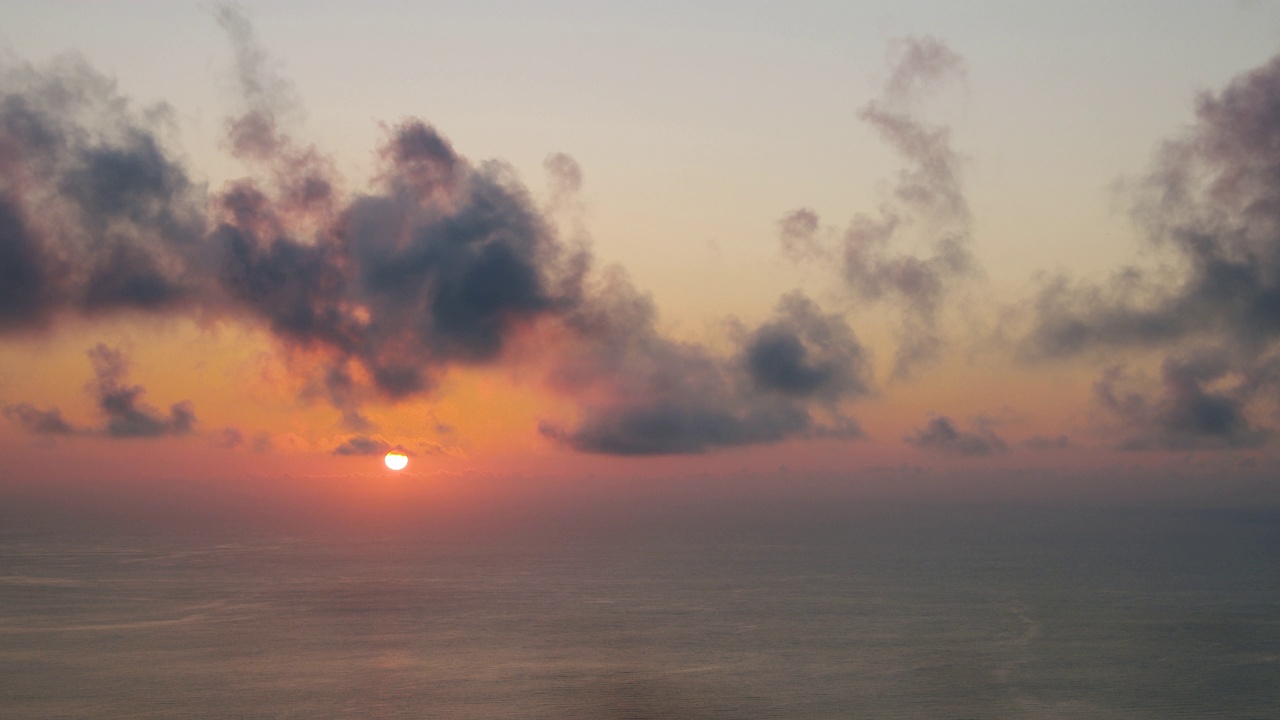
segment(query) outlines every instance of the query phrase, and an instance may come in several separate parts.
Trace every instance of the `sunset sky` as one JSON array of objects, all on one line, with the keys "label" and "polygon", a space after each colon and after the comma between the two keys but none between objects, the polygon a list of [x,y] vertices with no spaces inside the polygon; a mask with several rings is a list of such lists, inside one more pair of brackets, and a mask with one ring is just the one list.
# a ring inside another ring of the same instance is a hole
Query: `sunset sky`
[{"label": "sunset sky", "polygon": [[0,459],[5,485],[294,477],[364,485],[388,477],[380,456],[395,447],[412,456],[401,482],[447,484],[497,478],[539,478],[574,483],[640,478],[743,477],[765,485],[808,478],[863,487],[1083,497],[1125,484],[1146,496],[1275,502],[1280,422],[1280,4],[1269,2],[794,2],[212,3],[208,2],[10,3],[0,7]]}]

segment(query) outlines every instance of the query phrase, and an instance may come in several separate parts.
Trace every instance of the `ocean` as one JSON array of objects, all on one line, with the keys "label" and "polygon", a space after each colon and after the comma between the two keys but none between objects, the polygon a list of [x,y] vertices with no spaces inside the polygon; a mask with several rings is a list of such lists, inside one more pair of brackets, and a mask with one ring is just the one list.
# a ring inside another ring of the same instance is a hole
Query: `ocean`
[{"label": "ocean", "polygon": [[1280,718],[1280,515],[1276,512],[771,503],[730,508],[672,502],[624,512],[615,507],[583,507],[538,518],[442,527],[401,521],[382,528],[271,527],[271,523],[35,521],[7,524],[0,532],[0,716],[7,719],[510,718],[787,718],[947,719]]}]

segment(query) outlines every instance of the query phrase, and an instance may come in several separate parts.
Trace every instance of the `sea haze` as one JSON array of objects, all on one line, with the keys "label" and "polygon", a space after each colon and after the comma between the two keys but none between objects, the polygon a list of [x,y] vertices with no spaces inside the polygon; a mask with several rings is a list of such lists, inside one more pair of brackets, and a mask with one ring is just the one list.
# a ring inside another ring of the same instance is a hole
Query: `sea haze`
[{"label": "sea haze", "polygon": [[15,718],[486,718],[1091,718],[1272,718],[1280,716],[1280,515],[1275,512],[1034,508],[785,500],[734,503],[649,496],[644,502],[585,500],[518,512],[404,510],[388,521],[342,525],[321,517],[250,522],[177,504],[147,514],[67,510],[54,502],[10,504],[0,537],[0,715]]}]

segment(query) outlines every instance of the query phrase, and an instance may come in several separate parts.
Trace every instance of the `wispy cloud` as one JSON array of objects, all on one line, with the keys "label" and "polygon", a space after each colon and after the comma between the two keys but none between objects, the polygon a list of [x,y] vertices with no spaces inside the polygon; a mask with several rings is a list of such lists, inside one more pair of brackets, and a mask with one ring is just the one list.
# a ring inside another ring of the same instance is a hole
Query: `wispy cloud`
[{"label": "wispy cloud", "polygon": [[[859,114],[906,163],[894,184],[892,197],[876,214],[858,213],[839,236],[823,228],[818,214],[810,208],[795,209],[779,222],[784,253],[794,260],[819,259],[838,262],[847,292],[861,303],[889,302],[897,307],[901,314],[893,372],[898,379],[910,376],[920,365],[935,360],[946,342],[938,326],[949,291],[959,282],[977,274],[977,263],[970,250],[969,209],[961,184],[961,157],[952,149],[949,129],[921,121],[916,110],[920,98],[944,84],[964,79],[965,69],[963,58],[934,37],[912,37],[894,44],[891,54],[891,73],[880,97],[863,106]],[[901,244],[914,232],[923,234],[933,246],[928,254],[904,252]]]},{"label": "wispy cloud", "polygon": [[87,351],[95,373],[95,381],[91,388],[98,402],[99,409],[106,418],[105,435],[118,438],[151,437],[174,434],[190,433],[197,421],[190,401],[182,401],[172,405],[167,415],[144,403],[142,398],[146,390],[141,386],[124,384],[127,374],[127,363],[121,351],[100,344]]},{"label": "wispy cloud", "polygon": [[2,412],[5,416],[16,423],[29,433],[40,435],[72,435],[80,431],[64,419],[58,409],[41,410],[28,403],[24,402],[5,406]]},{"label": "wispy cloud", "polygon": [[1094,387],[1099,406],[1126,428],[1125,447],[1181,449],[1242,446],[1262,442],[1274,420],[1266,410],[1280,398],[1278,342],[1280,338],[1280,161],[1280,57],[1235,79],[1221,92],[1204,92],[1196,100],[1196,122],[1185,134],[1163,145],[1151,173],[1132,187],[1133,211],[1151,248],[1165,261],[1158,269],[1127,267],[1105,282],[1073,281],[1060,275],[1046,281],[1035,300],[1033,327],[1023,340],[1022,352],[1030,358],[1101,357],[1119,366],[1128,350],[1154,350],[1164,354],[1160,383],[1142,384],[1116,367],[1106,371]]},{"label": "wispy cloud", "polygon": [[79,428],[65,420],[57,408],[41,410],[26,402],[5,406],[4,415],[30,433],[53,436],[96,435],[119,439],[143,438],[192,433],[197,422],[192,403],[186,400],[174,403],[166,414],[144,402],[145,387],[127,384],[128,363],[123,353],[102,343],[86,351],[94,371],[94,380],[86,387],[97,403],[104,424],[98,428]]},{"label": "wispy cloud", "polygon": [[1002,453],[1008,451],[1008,444],[994,432],[987,422],[977,421],[973,430],[965,430],[959,427],[947,416],[938,416],[930,419],[925,426],[907,435],[902,439],[908,444],[924,450],[971,457],[984,456]]}]

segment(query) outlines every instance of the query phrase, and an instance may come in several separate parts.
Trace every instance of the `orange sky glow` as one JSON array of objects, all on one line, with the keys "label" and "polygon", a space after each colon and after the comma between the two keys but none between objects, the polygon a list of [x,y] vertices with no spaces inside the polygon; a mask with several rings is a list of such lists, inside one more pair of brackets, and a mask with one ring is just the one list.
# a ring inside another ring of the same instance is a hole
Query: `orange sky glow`
[{"label": "orange sky glow", "polygon": [[[1168,497],[1256,497],[1259,478],[1279,467],[1280,255],[1269,210],[1280,189],[1267,184],[1280,120],[1268,113],[1280,68],[1273,35],[1255,29],[1274,7],[1182,8],[1169,32],[1218,37],[1213,63],[1177,62],[1127,9],[1111,19],[1132,41],[1112,48],[1085,28],[1036,27],[1037,51],[941,9],[931,16],[828,9],[832,17],[778,20],[774,33],[692,19],[691,33],[589,13],[575,18],[615,37],[612,50],[573,42],[529,56],[539,18],[505,19],[498,34],[467,49],[443,34],[431,50],[456,59],[455,74],[433,55],[420,88],[402,73],[413,37],[389,31],[381,48],[352,42],[347,58],[321,54],[309,40],[357,21],[336,5],[294,22],[275,4],[163,10],[192,42],[172,60],[189,81],[175,87],[108,32],[94,32],[96,5],[52,32],[34,8],[0,10],[0,108],[0,459],[11,487],[184,480],[334,488],[373,504],[401,492],[456,501],[526,487],[727,479],[858,495],[1043,497],[1161,496],[1133,477],[1149,472],[1168,478]],[[398,25],[475,27],[488,21],[453,8],[437,24],[410,12]],[[410,454],[408,470],[390,474],[381,459],[392,448]],[[1060,69],[1067,47],[1098,53]],[[850,46],[827,27],[862,27]],[[146,6],[134,2],[118,14],[140,22]],[[1051,94],[1033,74],[1061,75]]]}]

